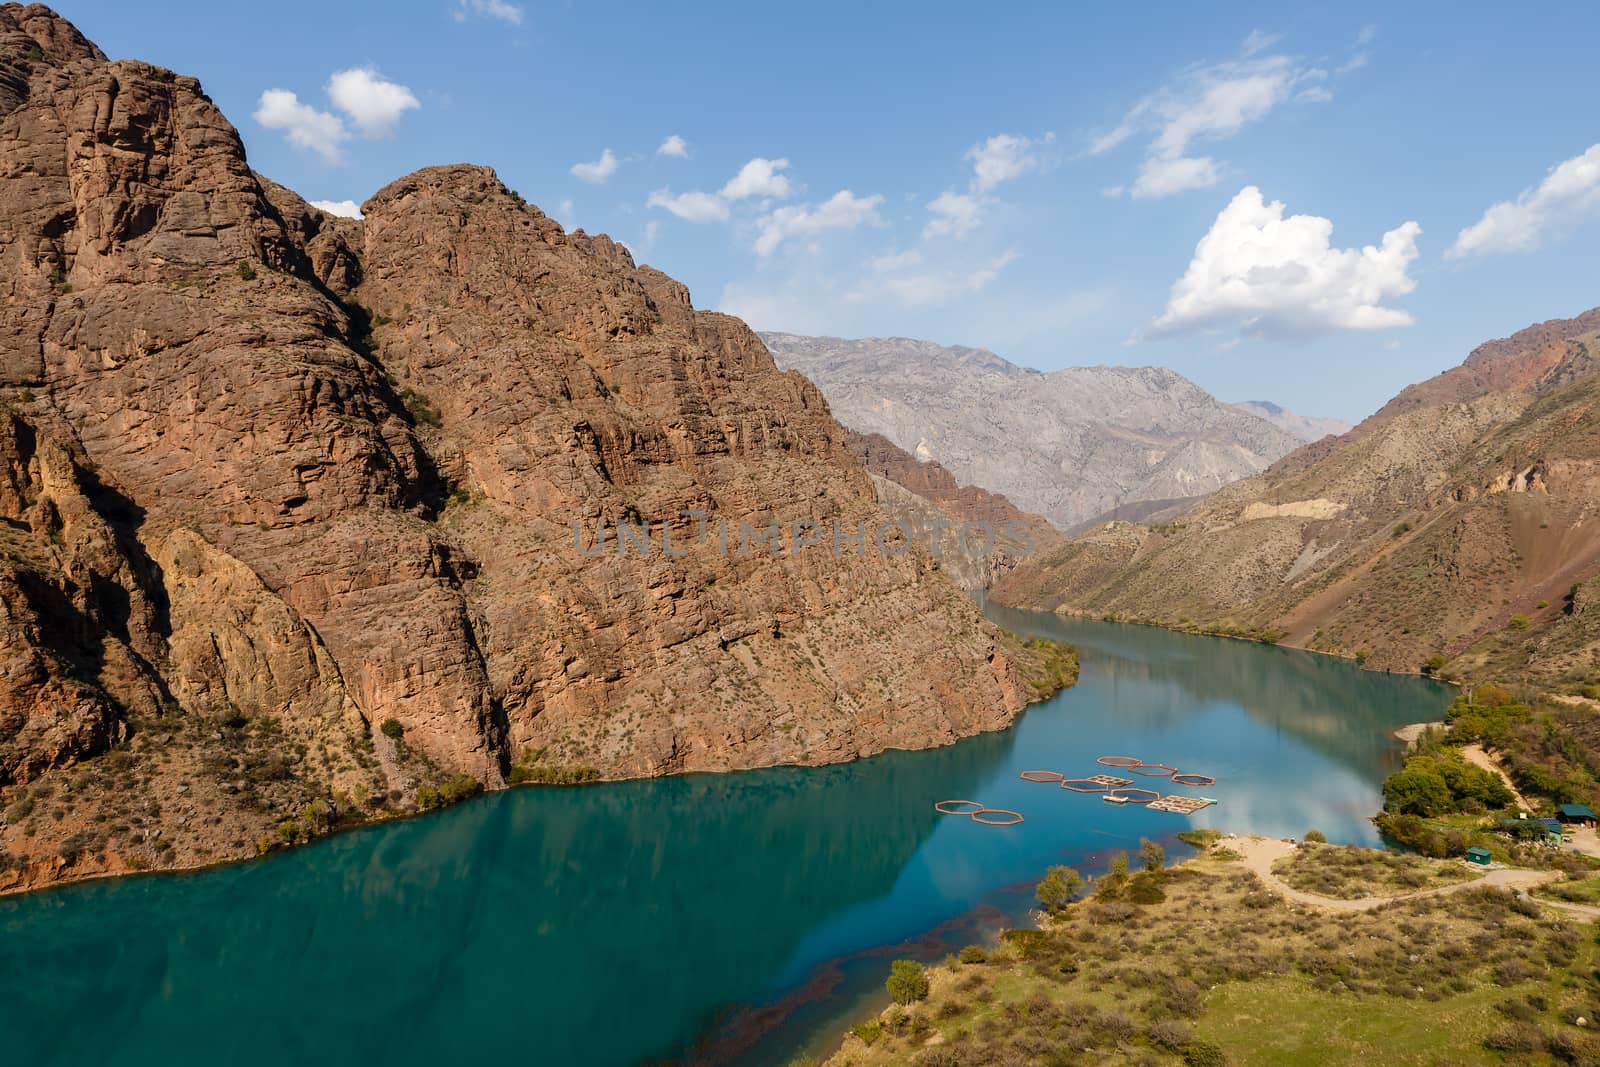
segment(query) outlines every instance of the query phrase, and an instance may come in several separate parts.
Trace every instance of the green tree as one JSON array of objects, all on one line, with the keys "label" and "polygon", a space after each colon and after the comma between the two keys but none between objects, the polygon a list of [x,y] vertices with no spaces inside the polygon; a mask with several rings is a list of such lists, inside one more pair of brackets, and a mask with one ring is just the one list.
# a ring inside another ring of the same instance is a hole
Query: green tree
[{"label": "green tree", "polygon": [[1159,871],[1165,866],[1165,854],[1162,846],[1146,838],[1141,838],[1140,845],[1140,855],[1144,870],[1149,871]]},{"label": "green tree", "polygon": [[929,992],[929,983],[924,967],[912,960],[903,959],[893,961],[889,977],[886,982],[887,991],[896,1002],[902,1005],[907,1005],[926,998]]},{"label": "green tree", "polygon": [[1448,812],[1452,806],[1450,791],[1444,779],[1435,770],[1413,766],[1421,761],[1411,761],[1406,768],[1389,777],[1384,783],[1385,809],[1393,813],[1418,815],[1426,817]]},{"label": "green tree", "polygon": [[1052,866],[1036,888],[1036,896],[1039,902],[1047,911],[1057,912],[1082,892],[1084,885],[1083,877],[1074,869],[1064,866]]},{"label": "green tree", "polygon": [[1327,838],[1321,831],[1313,829],[1306,832],[1303,839],[1307,843],[1326,843]]},{"label": "green tree", "polygon": [[391,740],[398,741],[402,739],[404,732],[403,724],[396,718],[390,717],[381,722],[380,731]]}]

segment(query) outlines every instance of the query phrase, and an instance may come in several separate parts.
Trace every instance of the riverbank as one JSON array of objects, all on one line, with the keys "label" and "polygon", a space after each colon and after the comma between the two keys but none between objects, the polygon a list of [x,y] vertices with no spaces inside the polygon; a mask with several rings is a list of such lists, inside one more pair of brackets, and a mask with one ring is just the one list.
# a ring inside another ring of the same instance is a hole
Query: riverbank
[{"label": "riverbank", "polygon": [[1283,841],[1232,837],[1173,869],[1137,874],[1119,892],[1098,892],[1043,919],[1038,929],[1011,931],[993,951],[970,952],[927,971],[928,994],[857,1025],[828,1063],[832,1067],[874,1067],[879,1064],[960,1065],[1098,1052],[1162,1063],[1273,1065],[1285,1062],[1419,1064],[1453,1058],[1478,1063],[1507,1048],[1600,1056],[1600,1044],[1574,1021],[1590,1013],[1600,985],[1592,974],[1600,949],[1559,911],[1524,894],[1552,872],[1500,870],[1470,881],[1410,893],[1355,901],[1296,891],[1274,868],[1292,856],[1312,866],[1340,856],[1340,846],[1317,846],[1301,851]]}]

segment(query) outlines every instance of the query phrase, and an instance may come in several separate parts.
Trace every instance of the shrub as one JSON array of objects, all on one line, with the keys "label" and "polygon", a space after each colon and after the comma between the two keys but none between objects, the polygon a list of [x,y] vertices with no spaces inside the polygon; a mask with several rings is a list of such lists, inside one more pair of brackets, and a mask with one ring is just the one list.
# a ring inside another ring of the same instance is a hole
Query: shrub
[{"label": "shrub", "polygon": [[924,967],[913,960],[903,959],[893,961],[886,985],[887,991],[898,1004],[906,1005],[927,998],[929,990],[928,979]]},{"label": "shrub", "polygon": [[1150,1023],[1146,1030],[1146,1036],[1156,1046],[1176,1051],[1180,1050],[1192,1041],[1192,1029],[1186,1024],[1176,1020],[1164,1019]]},{"label": "shrub", "polygon": [[246,260],[240,260],[237,265],[237,274],[240,279],[246,281],[252,281],[256,279],[257,275],[252,266]]},{"label": "shrub", "polygon": [[1304,842],[1309,843],[1326,843],[1327,840],[1324,834],[1320,831],[1314,829],[1306,832],[1303,838]]},{"label": "shrub", "polygon": [[1041,905],[1048,911],[1057,912],[1083,891],[1084,883],[1080,874],[1074,869],[1063,866],[1052,866],[1036,888],[1036,897]]},{"label": "shrub", "polygon": [[1209,1042],[1199,1041],[1192,1041],[1183,1048],[1183,1061],[1186,1067],[1229,1067],[1229,1059],[1220,1047]]},{"label": "shrub", "polygon": [[883,1027],[878,1021],[873,1020],[854,1027],[850,1032],[870,1047],[883,1036]]},{"label": "shrub", "polygon": [[1508,623],[1508,629],[1519,632],[1527,630],[1530,624],[1530,620],[1528,616],[1524,614],[1518,613],[1512,615]]},{"label": "shrub", "polygon": [[391,717],[383,720],[380,729],[383,735],[395,741],[402,740],[404,733],[404,726],[395,718]]},{"label": "shrub", "polygon": [[1165,853],[1161,845],[1146,838],[1140,838],[1140,855],[1143,866],[1146,871],[1158,871],[1165,866]]},{"label": "shrub", "polygon": [[964,964],[979,964],[986,963],[988,959],[988,953],[979,945],[968,945],[960,952],[959,961]]}]

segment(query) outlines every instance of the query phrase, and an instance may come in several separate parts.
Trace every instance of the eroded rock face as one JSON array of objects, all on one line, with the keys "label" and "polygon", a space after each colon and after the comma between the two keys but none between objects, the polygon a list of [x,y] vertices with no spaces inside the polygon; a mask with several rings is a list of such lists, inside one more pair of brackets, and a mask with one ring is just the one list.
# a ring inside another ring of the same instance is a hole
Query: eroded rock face
[{"label": "eroded rock face", "polygon": [[[800,375],[778,372],[763,344],[738,320],[694,310],[685,289],[604,237],[566,232],[478,166],[433,167],[392,183],[364,205],[365,221],[333,219],[249,170],[238,135],[191,78],[104,56],[47,8],[0,6],[0,385],[0,510],[7,523],[0,575],[0,789],[96,767],[95,755],[117,745],[118,781],[156,815],[132,838],[82,840],[92,809],[44,825],[13,802],[0,835],[28,857],[22,884],[123,864],[196,862],[300,839],[327,820],[322,808],[382,810],[409,806],[415,786],[464,772],[494,787],[517,766],[591,767],[608,777],[847,759],[893,747],[925,747],[1005,725],[1033,695],[1025,660],[919,550],[890,559],[872,550],[739,551],[738,524],[874,525],[884,516],[819,392]],[[652,552],[584,554],[599,524],[653,522]],[[685,555],[661,551],[663,523]],[[715,532],[732,523],[728,552]]]}]

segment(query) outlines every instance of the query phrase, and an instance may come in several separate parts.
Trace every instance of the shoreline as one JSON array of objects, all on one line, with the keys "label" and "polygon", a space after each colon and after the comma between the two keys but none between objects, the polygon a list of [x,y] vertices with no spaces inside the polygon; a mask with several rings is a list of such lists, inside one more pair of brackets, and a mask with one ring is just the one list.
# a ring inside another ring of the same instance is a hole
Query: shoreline
[{"label": "shoreline", "polygon": [[894,752],[930,751],[951,746],[976,737],[1015,729],[1027,711],[1078,685],[1079,675],[1076,669],[1069,680],[1044,695],[1035,694],[1000,729],[983,731],[916,749],[888,747],[847,759],[812,763],[781,763],[764,766],[715,770],[694,770],[665,775],[634,775],[594,779],[590,781],[566,783],[535,782],[507,783],[499,788],[486,788],[477,794],[440,807],[426,808],[417,807],[334,827],[324,833],[298,843],[261,852],[219,856],[192,863],[137,869],[100,870],[33,884],[19,884],[0,887],[0,901],[98,882],[149,877],[193,875],[224,867],[244,866],[301,851],[325,840],[370,829],[438,815],[487,798],[526,789],[565,789],[701,775],[728,775],[790,768],[803,770],[858,763]]}]

